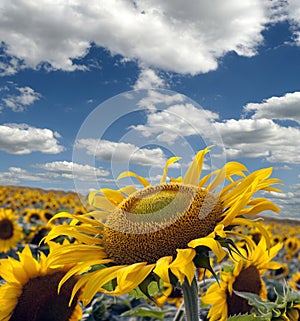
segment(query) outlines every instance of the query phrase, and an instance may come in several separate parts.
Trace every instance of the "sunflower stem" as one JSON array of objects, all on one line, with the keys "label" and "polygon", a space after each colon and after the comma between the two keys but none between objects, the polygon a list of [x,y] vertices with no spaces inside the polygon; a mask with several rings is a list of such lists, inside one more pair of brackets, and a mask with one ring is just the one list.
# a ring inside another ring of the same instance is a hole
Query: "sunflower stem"
[{"label": "sunflower stem", "polygon": [[182,287],[184,302],[186,318],[186,321],[199,321],[199,308],[198,287],[196,279],[196,278],[194,278],[191,285],[189,283],[187,279],[183,282]]}]

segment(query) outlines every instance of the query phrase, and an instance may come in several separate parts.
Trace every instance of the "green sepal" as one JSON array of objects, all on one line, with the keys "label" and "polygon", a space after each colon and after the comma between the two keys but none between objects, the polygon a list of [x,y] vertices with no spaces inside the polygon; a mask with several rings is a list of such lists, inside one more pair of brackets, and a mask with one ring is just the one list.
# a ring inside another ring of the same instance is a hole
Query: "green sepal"
[{"label": "green sepal", "polygon": [[197,268],[202,268],[206,269],[211,272],[214,277],[219,284],[219,282],[218,278],[210,263],[209,250],[209,248],[205,246],[199,246],[197,247],[196,248],[196,255],[193,260],[194,263]]},{"label": "green sepal", "polygon": [[130,292],[131,293],[129,294],[138,299],[139,298],[149,299],[151,301],[156,304],[156,302],[154,298],[154,295],[162,291],[163,289],[163,282],[158,276],[153,273],[151,273],[148,277],[139,284],[137,288]]},{"label": "green sepal", "polygon": [[217,241],[221,244],[220,245],[228,250],[231,257],[234,258],[232,254],[232,252],[236,253],[238,255],[243,258],[243,259],[248,260],[239,250],[238,248],[232,240],[228,238],[222,238],[218,236],[216,236],[215,239]]},{"label": "green sepal", "polygon": [[140,283],[138,287],[139,289],[145,296],[147,298],[151,301],[155,303],[156,303],[155,298],[154,300],[153,295],[159,291],[159,284],[157,280],[152,280],[148,277],[141,283]]}]

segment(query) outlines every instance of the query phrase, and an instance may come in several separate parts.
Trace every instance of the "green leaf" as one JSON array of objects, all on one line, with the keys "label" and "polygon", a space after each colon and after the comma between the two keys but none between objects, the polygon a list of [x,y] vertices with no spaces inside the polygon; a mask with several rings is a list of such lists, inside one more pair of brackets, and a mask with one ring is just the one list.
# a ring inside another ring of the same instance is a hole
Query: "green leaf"
[{"label": "green leaf", "polygon": [[264,313],[270,312],[272,309],[277,307],[276,303],[265,301],[260,298],[261,297],[256,294],[247,292],[242,292],[233,290],[235,294],[239,296],[248,300],[248,304],[255,307]]},{"label": "green leaf", "polygon": [[239,315],[232,316],[227,319],[227,321],[251,321],[255,320],[260,321],[270,321],[271,319],[270,317],[262,316],[257,316],[245,314],[243,315],[239,314]]},{"label": "green leaf", "polygon": [[168,310],[162,310],[156,307],[149,306],[147,305],[142,304],[128,311],[124,312],[121,316],[129,316],[146,317],[150,317],[155,318],[159,320],[164,320],[164,318]]}]

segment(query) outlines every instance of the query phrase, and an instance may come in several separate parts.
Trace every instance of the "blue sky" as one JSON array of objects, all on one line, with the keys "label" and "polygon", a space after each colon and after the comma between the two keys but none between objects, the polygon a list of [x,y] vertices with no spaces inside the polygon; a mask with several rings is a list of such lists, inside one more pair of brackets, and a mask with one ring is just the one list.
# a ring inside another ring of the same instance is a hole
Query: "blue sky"
[{"label": "blue sky", "polygon": [[[187,6],[185,1],[127,1],[123,0],[89,1],[88,7],[85,1],[42,1],[2,0],[0,6],[0,184],[72,190],[83,192],[97,188],[116,186],[114,180],[122,170],[132,170],[148,177],[154,185],[158,180],[165,160],[172,155],[182,156],[182,160],[170,170],[170,175],[176,176],[184,173],[195,152],[209,144],[215,145],[205,164],[205,170],[214,169],[231,160],[243,162],[251,171],[264,167],[274,167],[273,176],[284,180],[283,193],[267,195],[282,209],[281,216],[299,218],[300,180],[300,4],[298,0],[193,1]],[[128,183],[124,180],[116,185]]]}]

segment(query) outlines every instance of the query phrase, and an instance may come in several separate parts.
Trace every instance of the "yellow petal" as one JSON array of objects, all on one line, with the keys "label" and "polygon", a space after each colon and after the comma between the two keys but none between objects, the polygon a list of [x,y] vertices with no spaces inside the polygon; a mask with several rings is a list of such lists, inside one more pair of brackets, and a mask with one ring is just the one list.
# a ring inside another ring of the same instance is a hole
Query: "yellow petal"
[{"label": "yellow petal", "polygon": [[240,163],[236,162],[227,162],[222,169],[216,172],[217,174],[213,181],[207,186],[207,190],[209,191],[213,191],[223,182],[225,178],[230,180],[231,181],[232,181],[231,176],[233,175],[244,176],[246,175],[242,172],[248,170],[245,166]]},{"label": "yellow petal", "polygon": [[122,195],[121,192],[114,190],[106,188],[99,189],[103,194],[109,201],[115,205],[117,205],[122,202],[125,198],[126,197]]},{"label": "yellow petal", "polygon": [[39,265],[37,261],[32,257],[32,254],[30,249],[28,245],[26,245],[22,252],[23,253],[19,253],[20,262],[23,264],[24,272],[27,273],[28,276],[35,276],[38,274],[39,270]]},{"label": "yellow petal", "polygon": [[203,177],[202,178],[198,183],[198,187],[202,187],[206,184],[209,179],[214,173],[215,172],[212,172],[208,174]]},{"label": "yellow petal", "polygon": [[81,277],[79,281],[75,285],[73,289],[69,305],[78,291],[78,290],[84,286],[84,289],[82,295],[83,304],[87,305],[93,298],[98,291],[108,292],[102,288],[103,285],[116,278],[118,270],[124,266],[113,266],[111,267],[107,267],[87,274]]},{"label": "yellow petal", "polygon": [[137,178],[144,187],[146,187],[150,185],[150,183],[144,178],[140,176],[135,173],[130,171],[127,171],[122,173],[118,176],[117,180],[118,180],[125,177],[131,176]]},{"label": "yellow petal", "polygon": [[130,195],[137,191],[138,190],[134,187],[135,186],[129,185],[124,187],[120,189],[119,188],[119,192],[123,193],[127,195]]},{"label": "yellow petal", "polygon": [[270,201],[265,199],[265,200],[251,207],[243,209],[241,212],[241,214],[251,215],[255,215],[264,211],[269,210],[279,213],[280,212],[280,208]]},{"label": "yellow petal", "polygon": [[195,276],[195,268],[193,260],[197,252],[193,249],[177,249],[177,255],[175,259],[170,265],[170,269],[175,276],[176,276],[182,285],[183,281],[184,283],[185,277],[187,277],[190,286]]},{"label": "yellow petal", "polygon": [[167,173],[168,171],[168,167],[173,163],[181,159],[181,157],[172,157],[168,159],[164,167],[164,171],[160,181],[160,184],[162,184],[166,182]]},{"label": "yellow petal", "polygon": [[189,242],[188,245],[189,246],[193,248],[195,248],[198,246],[205,246],[211,249],[212,251],[216,256],[218,261],[221,261],[224,257],[226,254],[226,253],[222,248],[220,244],[213,238],[203,237],[205,238],[201,238],[195,239]]},{"label": "yellow petal", "polygon": [[88,213],[90,217],[91,216],[95,219],[100,221],[102,220],[106,220],[110,214],[109,212],[101,211],[92,211]]},{"label": "yellow petal", "polygon": [[78,244],[71,244],[67,245],[61,246],[52,250],[51,254],[48,258],[48,264],[69,264],[81,262],[88,262],[89,260],[93,260],[97,259],[99,260],[108,258],[104,250],[100,247],[92,245]]},{"label": "yellow petal", "polygon": [[172,257],[170,256],[166,256],[168,257],[163,257],[157,260],[156,265],[153,271],[156,274],[164,281],[168,283],[170,283],[169,274],[169,268],[171,261],[172,263]]},{"label": "yellow petal", "polygon": [[92,206],[93,206],[97,208],[101,209],[105,211],[111,212],[115,210],[116,206],[114,203],[109,200],[104,196],[100,195],[95,195],[94,199],[93,200]]},{"label": "yellow petal", "polygon": [[81,274],[87,271],[91,268],[92,265],[108,263],[110,262],[107,262],[112,260],[100,260],[102,261],[96,260],[88,260],[90,261],[80,263],[76,265],[68,271],[60,281],[58,287],[58,292],[59,292],[64,283],[72,276]]},{"label": "yellow petal", "polygon": [[137,287],[151,272],[155,266],[155,264],[149,264],[148,266],[146,262],[142,262],[140,263],[136,263],[125,267],[118,271],[117,276],[117,284],[118,284],[115,290],[108,293],[115,295],[123,295],[131,291]]},{"label": "yellow petal", "polygon": [[183,184],[187,184],[196,185],[200,177],[202,170],[204,159],[205,154],[209,152],[210,151],[207,147],[206,149],[199,151],[196,155],[190,166],[187,171],[184,177],[182,182]]},{"label": "yellow petal", "polygon": [[91,206],[92,205],[95,197],[98,192],[99,194],[99,191],[97,190],[95,191],[91,191],[88,196],[88,202]]}]

